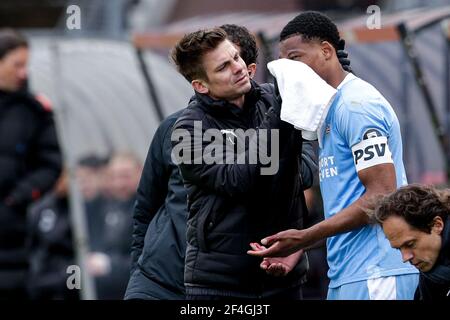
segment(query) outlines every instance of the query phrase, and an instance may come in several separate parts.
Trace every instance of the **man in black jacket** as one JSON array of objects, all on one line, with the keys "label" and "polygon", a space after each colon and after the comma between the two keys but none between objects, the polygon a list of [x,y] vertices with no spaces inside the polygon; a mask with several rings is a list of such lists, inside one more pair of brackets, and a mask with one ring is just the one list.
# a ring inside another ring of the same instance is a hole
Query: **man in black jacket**
[{"label": "man in black jacket", "polygon": [[386,235],[392,247],[401,250],[403,261],[413,264],[420,271],[419,284],[415,294],[415,300],[439,300],[450,299],[450,189],[438,190],[430,186],[414,184],[403,187],[381,199],[370,214],[373,220],[381,224]]},{"label": "man in black jacket", "polygon": [[[187,221],[186,192],[178,168],[171,160],[172,147],[170,139],[173,125],[183,111],[178,111],[163,121],[156,132],[149,150],[139,186],[134,215],[134,226],[132,252],[133,263],[129,282],[125,299],[184,299],[185,295],[183,275],[186,245],[186,225]],[[234,25],[223,25],[222,28],[227,32],[227,36],[237,47],[252,77],[255,73],[258,51],[255,38],[245,27]],[[305,189],[310,187],[317,167],[312,158],[313,149],[309,144],[302,153],[302,177]]]},{"label": "man in black jacket", "polygon": [[256,298],[289,299],[301,299],[300,286],[307,268],[307,259],[297,253],[283,260],[291,270],[289,274],[279,279],[267,274],[259,268],[260,261],[246,254],[248,243],[254,242],[269,231],[278,231],[288,226],[303,227],[303,220],[307,212],[300,175],[302,138],[301,133],[279,119],[280,108],[275,98],[273,87],[269,85],[259,85],[250,80],[246,66],[233,44],[227,40],[224,31],[218,28],[190,33],[181,39],[172,52],[172,57],[180,72],[192,85],[196,93],[195,99],[182,114],[175,124],[172,135],[173,149],[172,158],[179,166],[188,195],[188,210],[187,245],[184,280],[188,299]]},{"label": "man in black jacket", "polygon": [[25,298],[25,286],[24,282],[27,269],[27,253],[25,248],[26,228],[26,210],[27,206],[51,188],[60,174],[62,161],[55,130],[52,114],[48,105],[43,105],[26,90],[28,50],[28,44],[25,38],[13,30],[0,30],[0,137],[0,197],[0,298]]}]

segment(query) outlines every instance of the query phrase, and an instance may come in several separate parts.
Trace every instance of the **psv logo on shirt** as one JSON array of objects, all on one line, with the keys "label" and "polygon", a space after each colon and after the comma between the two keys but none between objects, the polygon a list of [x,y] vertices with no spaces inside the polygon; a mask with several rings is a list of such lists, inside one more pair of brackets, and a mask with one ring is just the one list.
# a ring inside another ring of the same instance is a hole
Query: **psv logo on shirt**
[{"label": "psv logo on shirt", "polygon": [[374,129],[369,129],[364,133],[362,141],[352,147],[353,158],[357,171],[359,171],[379,164],[388,163],[393,163],[392,156],[389,148],[388,143],[387,137],[383,136],[378,130]]}]

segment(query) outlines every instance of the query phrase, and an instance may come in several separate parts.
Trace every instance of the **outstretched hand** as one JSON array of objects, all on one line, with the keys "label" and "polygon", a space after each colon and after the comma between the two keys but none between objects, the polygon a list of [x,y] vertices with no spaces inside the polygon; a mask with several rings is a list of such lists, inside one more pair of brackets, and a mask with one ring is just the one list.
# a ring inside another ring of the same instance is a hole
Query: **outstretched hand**
[{"label": "outstretched hand", "polygon": [[261,240],[261,244],[265,246],[263,250],[250,250],[246,252],[250,255],[261,257],[285,257],[289,256],[294,253],[311,245],[316,241],[311,238],[310,232],[309,234],[307,229],[301,230],[291,229],[289,230],[283,231],[265,238]]},{"label": "outstretched hand", "polygon": [[[282,276],[286,276],[290,271],[292,271],[298,262],[304,251],[301,250],[291,255],[286,257],[280,257],[264,258],[260,265],[261,269],[265,270],[267,274],[278,277]],[[250,243],[250,247],[255,251],[259,251],[266,250],[265,246],[262,246],[257,243]]]}]

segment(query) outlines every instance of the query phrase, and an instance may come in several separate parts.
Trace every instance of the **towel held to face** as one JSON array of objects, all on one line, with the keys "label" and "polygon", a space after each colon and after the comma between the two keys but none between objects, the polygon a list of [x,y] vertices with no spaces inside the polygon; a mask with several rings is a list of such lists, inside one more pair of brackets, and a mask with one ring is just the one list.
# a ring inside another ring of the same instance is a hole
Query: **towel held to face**
[{"label": "towel held to face", "polygon": [[336,96],[337,90],[328,84],[308,66],[304,63],[287,59],[279,59],[268,63],[267,68],[276,79],[282,100],[280,119],[293,125],[297,129],[302,130],[302,135],[305,140],[315,140],[319,138],[319,144],[321,143],[320,134],[322,126],[328,111]]}]

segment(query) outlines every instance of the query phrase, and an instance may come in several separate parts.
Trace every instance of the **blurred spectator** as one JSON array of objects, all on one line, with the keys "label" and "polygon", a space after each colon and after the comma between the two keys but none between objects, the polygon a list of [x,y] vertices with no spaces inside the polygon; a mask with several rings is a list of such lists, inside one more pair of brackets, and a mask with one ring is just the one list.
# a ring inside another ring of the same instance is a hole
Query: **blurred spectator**
[{"label": "blurred spectator", "polygon": [[100,215],[96,213],[102,210],[102,205],[104,201],[103,192],[104,177],[107,165],[109,161],[107,157],[103,158],[96,155],[89,155],[79,160],[76,170],[76,180],[84,201],[85,207],[85,212],[87,217],[91,217],[90,223],[93,223],[92,220]]},{"label": "blurred spectator", "polygon": [[68,197],[68,182],[67,171],[60,177],[53,192],[31,207],[29,215],[30,237],[30,270],[27,285],[28,291],[31,299],[48,300],[70,300],[79,299],[79,290],[68,290],[66,282],[68,278],[67,270],[68,266],[73,265],[75,260]]},{"label": "blurred spectator", "polygon": [[26,299],[25,280],[28,268],[28,259],[25,247],[26,231],[26,216],[27,206],[51,188],[57,179],[60,173],[62,161],[49,102],[43,99],[39,102],[27,89],[27,66],[29,51],[27,40],[23,36],[11,29],[1,29],[0,34],[0,181],[0,299]]},{"label": "blurred spectator", "polygon": [[118,153],[111,158],[106,171],[107,196],[103,197],[102,203],[98,212],[89,212],[87,217],[89,228],[90,246],[91,252],[88,257],[88,266],[90,273],[96,278],[97,298],[102,299],[123,299],[129,275],[131,265],[130,250],[132,235],[132,217],[133,207],[136,197],[136,191],[142,169],[142,163],[136,156],[130,153]]},{"label": "blurred spectator", "polygon": [[129,201],[130,199],[134,200],[142,169],[142,163],[134,154],[128,153],[119,153],[114,155],[108,166],[105,177],[106,178],[105,185],[106,194],[112,198],[121,201]]},{"label": "blurred spectator", "polygon": [[103,178],[104,173],[108,160],[105,156],[105,159],[95,155],[89,155],[79,160],[76,172],[77,182],[83,197],[86,202],[92,201],[101,195],[102,192]]}]

